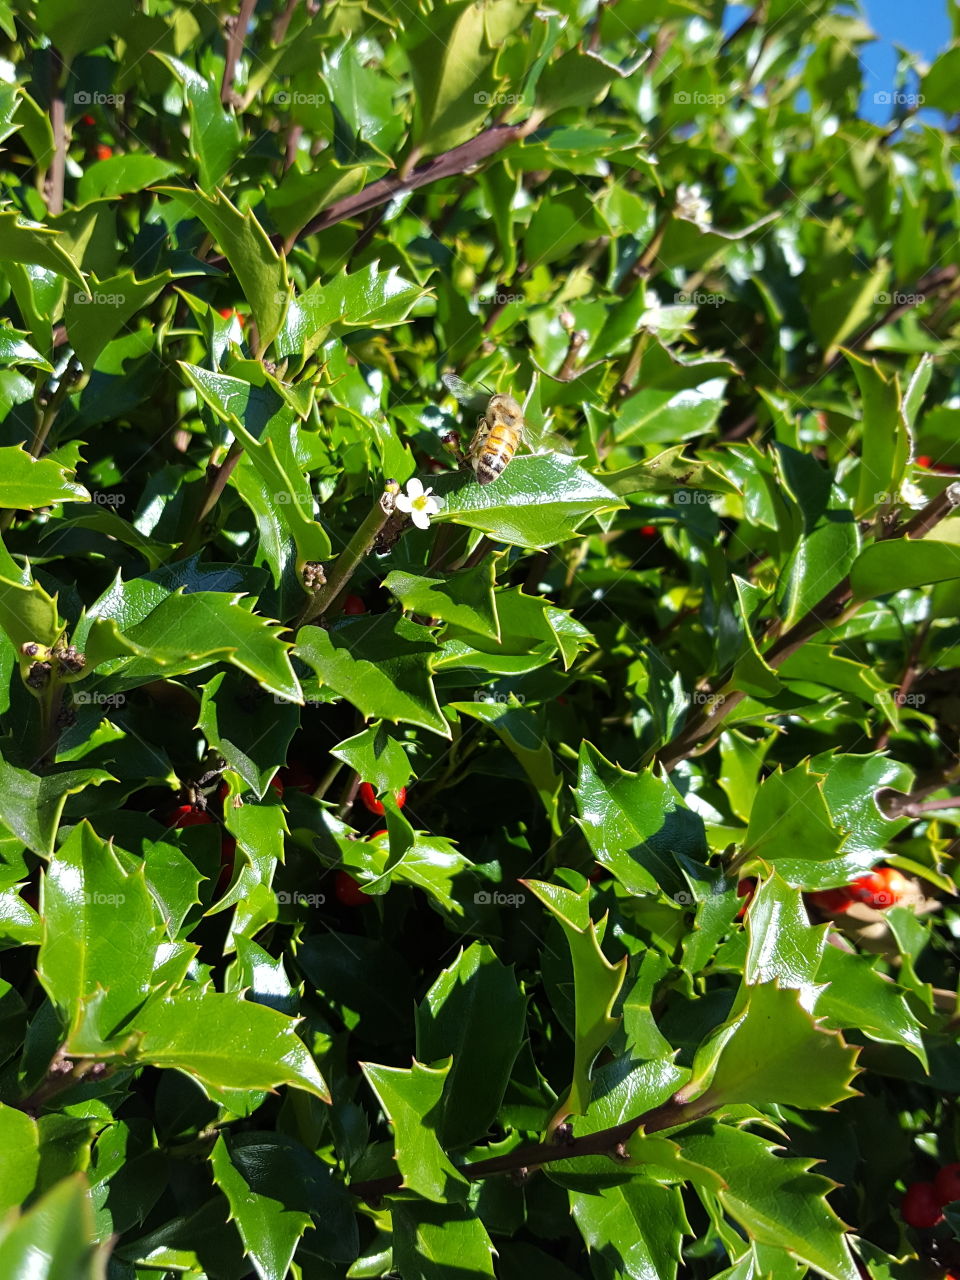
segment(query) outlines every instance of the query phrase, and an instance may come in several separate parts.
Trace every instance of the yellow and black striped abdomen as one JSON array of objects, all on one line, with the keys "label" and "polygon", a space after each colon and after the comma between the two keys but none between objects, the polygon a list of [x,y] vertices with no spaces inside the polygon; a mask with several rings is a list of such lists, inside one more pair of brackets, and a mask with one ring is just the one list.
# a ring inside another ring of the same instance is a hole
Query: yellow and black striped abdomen
[{"label": "yellow and black striped abdomen", "polygon": [[513,457],[519,444],[520,432],[514,428],[501,422],[494,425],[487,435],[477,453],[475,467],[477,481],[481,484],[487,484],[497,479],[503,472]]}]

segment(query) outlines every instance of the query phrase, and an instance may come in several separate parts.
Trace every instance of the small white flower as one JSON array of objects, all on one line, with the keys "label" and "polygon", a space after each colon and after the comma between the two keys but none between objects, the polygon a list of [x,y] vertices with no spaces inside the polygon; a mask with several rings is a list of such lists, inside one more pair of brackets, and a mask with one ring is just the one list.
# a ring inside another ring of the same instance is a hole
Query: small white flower
[{"label": "small white flower", "polygon": [[428,529],[432,516],[438,513],[441,507],[437,499],[432,496],[432,489],[424,490],[422,482],[415,476],[407,482],[406,493],[398,496],[395,503],[397,510],[410,514],[413,522],[419,529]]},{"label": "small white flower", "polygon": [[703,197],[700,184],[686,184],[682,183],[677,186],[676,197],[676,216],[693,222],[701,227],[708,226],[712,223],[712,214],[708,200]]}]

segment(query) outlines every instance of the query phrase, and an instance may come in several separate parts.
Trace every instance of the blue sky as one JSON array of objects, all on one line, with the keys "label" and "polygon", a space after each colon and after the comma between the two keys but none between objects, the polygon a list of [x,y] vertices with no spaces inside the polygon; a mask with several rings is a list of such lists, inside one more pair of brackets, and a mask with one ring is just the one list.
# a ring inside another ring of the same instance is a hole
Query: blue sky
[{"label": "blue sky", "polygon": [[[864,68],[864,92],[862,100],[862,112],[866,118],[884,122],[890,118],[891,106],[874,104],[874,94],[893,90],[897,55],[895,45],[904,46],[931,62],[951,39],[950,5],[956,6],[960,0],[861,0],[861,6],[868,22],[878,36],[878,41],[864,47],[861,57]],[[750,10],[750,5],[728,4],[723,24],[728,31],[736,26]]]},{"label": "blue sky", "polygon": [[897,56],[894,45],[899,45],[918,53],[930,62],[949,43],[951,35],[948,5],[952,0],[862,0],[867,20],[880,38],[879,42],[865,47],[862,58],[865,70],[864,116],[886,120],[890,114],[890,107],[874,108],[873,93],[892,89]]}]

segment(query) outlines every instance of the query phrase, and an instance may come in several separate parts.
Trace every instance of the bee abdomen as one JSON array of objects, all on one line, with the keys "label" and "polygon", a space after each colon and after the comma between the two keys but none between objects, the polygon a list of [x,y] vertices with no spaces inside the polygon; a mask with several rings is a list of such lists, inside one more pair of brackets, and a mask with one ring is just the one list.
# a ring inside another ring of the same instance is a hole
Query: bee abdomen
[{"label": "bee abdomen", "polygon": [[477,482],[482,485],[490,483],[498,478],[503,472],[510,458],[503,455],[484,454],[477,461],[475,472]]},{"label": "bee abdomen", "polygon": [[510,434],[495,426],[486,439],[477,459],[476,476],[479,483],[483,484],[490,483],[501,475],[516,452],[516,442]]}]

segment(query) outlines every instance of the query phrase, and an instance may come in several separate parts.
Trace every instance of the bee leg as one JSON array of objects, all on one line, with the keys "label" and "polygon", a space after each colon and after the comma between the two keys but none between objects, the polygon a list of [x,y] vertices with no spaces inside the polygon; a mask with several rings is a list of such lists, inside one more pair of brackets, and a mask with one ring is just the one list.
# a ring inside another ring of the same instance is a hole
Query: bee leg
[{"label": "bee leg", "polygon": [[490,433],[490,427],[485,416],[479,415],[477,422],[477,428],[467,448],[466,455],[466,461],[476,469],[477,461],[481,454],[485,443]]}]

